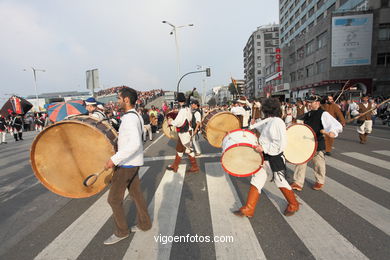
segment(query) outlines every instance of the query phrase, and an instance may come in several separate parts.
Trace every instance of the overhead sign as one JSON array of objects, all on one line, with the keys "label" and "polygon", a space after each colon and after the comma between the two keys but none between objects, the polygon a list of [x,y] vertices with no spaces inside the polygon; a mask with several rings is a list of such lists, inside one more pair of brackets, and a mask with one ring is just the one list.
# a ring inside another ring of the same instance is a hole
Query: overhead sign
[{"label": "overhead sign", "polygon": [[333,17],[332,20],[332,48],[331,63],[332,67],[366,65],[371,65],[372,34],[373,28],[373,14],[363,14],[361,15],[353,15]]}]

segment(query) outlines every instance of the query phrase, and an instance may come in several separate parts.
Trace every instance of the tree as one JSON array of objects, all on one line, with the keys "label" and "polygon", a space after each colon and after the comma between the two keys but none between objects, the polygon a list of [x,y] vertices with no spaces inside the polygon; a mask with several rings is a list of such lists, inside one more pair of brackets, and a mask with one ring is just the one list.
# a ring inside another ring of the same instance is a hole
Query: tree
[{"label": "tree", "polygon": [[214,97],[210,98],[210,100],[208,101],[208,105],[211,106],[216,106],[217,103],[215,98]]}]

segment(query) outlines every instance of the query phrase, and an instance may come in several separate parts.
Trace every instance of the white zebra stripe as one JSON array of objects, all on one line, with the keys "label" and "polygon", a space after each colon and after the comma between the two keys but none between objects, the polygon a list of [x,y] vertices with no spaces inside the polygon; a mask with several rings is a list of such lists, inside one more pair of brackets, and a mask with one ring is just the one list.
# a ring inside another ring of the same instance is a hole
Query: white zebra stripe
[{"label": "white zebra stripe", "polygon": [[348,156],[352,158],[366,162],[366,163],[374,165],[385,169],[389,171],[390,169],[390,162],[388,161],[383,160],[379,159],[359,153],[355,152],[347,152],[341,154]]}]

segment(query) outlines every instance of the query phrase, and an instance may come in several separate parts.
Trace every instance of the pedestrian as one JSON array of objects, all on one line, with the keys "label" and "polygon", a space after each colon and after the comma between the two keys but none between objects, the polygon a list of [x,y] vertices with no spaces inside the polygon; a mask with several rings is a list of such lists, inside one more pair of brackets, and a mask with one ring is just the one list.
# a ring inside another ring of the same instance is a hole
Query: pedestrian
[{"label": "pedestrian", "polygon": [[[336,104],[334,102],[333,96],[329,95],[328,94],[326,101],[326,102],[323,106],[323,110],[327,111],[333,117],[340,122],[343,127],[346,125],[346,122],[342,112],[341,111],[340,107]],[[334,141],[334,138],[332,138],[327,135],[325,135],[325,155],[330,156],[331,156],[332,149]]]},{"label": "pedestrian", "polygon": [[[296,199],[294,192],[285,178],[286,168],[285,160],[283,152],[287,144],[287,137],[286,126],[283,120],[280,118],[281,114],[281,106],[279,100],[272,98],[266,98],[262,104],[262,111],[265,117],[265,119],[250,126],[251,129],[256,128],[261,134],[259,138],[259,144],[255,148],[259,153],[263,153],[264,159],[263,167],[256,173],[252,175],[250,188],[248,194],[246,204],[238,210],[232,213],[242,217],[246,216],[250,218],[253,217],[258,200],[262,189],[267,179],[267,174],[273,176],[272,181],[274,181],[276,186],[280,189],[287,201],[288,205],[284,212],[284,216],[291,216],[299,210],[299,204]],[[246,162],[243,159],[243,164]]]},{"label": "pedestrian", "polygon": [[12,115],[10,123],[15,141],[24,140],[22,136],[23,134],[23,121],[22,117],[14,112],[12,112]]},{"label": "pedestrian", "polygon": [[[357,122],[358,126],[357,127],[357,131],[359,135],[360,143],[362,144],[366,144],[368,135],[372,132],[372,123],[373,125],[372,116],[372,111],[358,118]],[[365,95],[361,98],[362,102],[358,104],[358,108],[359,116],[368,111],[372,108],[372,104],[368,102],[369,97]]]},{"label": "pedestrian", "polygon": [[135,202],[137,213],[137,226],[130,229],[133,232],[141,230],[145,231],[150,229],[152,224],[148,213],[146,203],[140,188],[140,182],[138,174],[140,168],[144,162],[142,135],[143,133],[143,122],[142,118],[135,110],[135,106],[137,99],[137,92],[133,89],[125,87],[119,91],[118,98],[119,105],[126,112],[122,117],[122,121],[119,129],[118,142],[118,151],[106,162],[105,169],[115,168],[108,197],[108,202],[112,209],[115,226],[114,234],[104,241],[104,244],[108,245],[116,243],[129,236],[129,229],[123,206],[124,194],[126,189],[129,189],[129,194]]},{"label": "pedestrian", "polygon": [[0,141],[1,140],[0,144],[5,144],[8,143],[4,140],[6,140],[7,127],[7,123],[5,118],[1,115],[0,116],[0,133],[1,137]]},{"label": "pedestrian", "polygon": [[199,143],[199,132],[201,125],[201,112],[199,108],[199,104],[198,100],[193,100],[191,101],[192,119],[192,130],[193,128],[192,136],[192,140],[195,152],[196,157],[197,156],[201,155],[201,151]]},{"label": "pedestrian", "polygon": [[[306,124],[312,128],[316,135],[317,141],[317,150],[314,156],[311,160],[313,163],[314,174],[316,179],[316,183],[311,187],[315,190],[321,190],[325,182],[326,169],[324,152],[325,148],[325,144],[324,135],[333,138],[337,138],[338,134],[342,132],[342,125],[333,117],[327,112],[322,109],[320,102],[322,97],[316,96],[311,96],[307,101],[311,110],[305,114],[303,119],[305,124]],[[307,162],[300,165],[296,165],[294,172],[293,178],[293,182],[290,186],[295,190],[301,191],[303,188],[307,166]]]},{"label": "pedestrian", "polygon": [[107,119],[107,116],[103,113],[105,112],[100,111],[97,106],[98,104],[95,98],[91,97],[85,100],[85,102],[86,108],[89,113],[90,116],[94,118],[99,120],[103,120]]},{"label": "pedestrian", "polygon": [[175,119],[168,118],[168,125],[176,128],[178,136],[176,148],[176,156],[173,164],[169,165],[167,169],[177,173],[179,164],[184,154],[184,153],[188,154],[191,165],[191,168],[186,172],[191,173],[198,173],[199,169],[196,160],[194,151],[191,140],[191,136],[190,132],[192,129],[191,124],[192,116],[191,109],[187,105],[187,101],[184,93],[180,92],[177,95],[177,100],[180,106],[179,111]]},{"label": "pedestrian", "polygon": [[143,108],[142,111],[142,117],[144,122],[143,137],[144,143],[146,140],[146,136],[148,132],[149,140],[152,141],[153,137],[152,130],[150,122],[150,117],[146,108]]}]

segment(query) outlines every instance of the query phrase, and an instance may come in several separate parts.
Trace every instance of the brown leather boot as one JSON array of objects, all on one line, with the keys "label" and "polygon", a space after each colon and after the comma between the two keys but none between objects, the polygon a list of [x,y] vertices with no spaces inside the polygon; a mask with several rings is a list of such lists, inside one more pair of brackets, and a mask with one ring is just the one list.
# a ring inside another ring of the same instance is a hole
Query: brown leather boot
[{"label": "brown leather boot", "polygon": [[196,158],[194,157],[189,156],[190,164],[191,162],[191,168],[186,172],[191,173],[197,173],[199,172],[199,168],[196,161]]},{"label": "brown leather boot", "polygon": [[299,210],[299,205],[298,201],[297,201],[294,193],[293,190],[289,190],[286,188],[279,188],[283,194],[286,199],[288,203],[288,205],[284,213],[285,216],[292,216],[296,212]]},{"label": "brown leather boot", "polygon": [[257,203],[259,199],[260,195],[257,188],[255,186],[251,185],[248,193],[246,205],[245,205],[238,210],[233,212],[236,216],[244,217],[245,216],[249,218],[252,218],[254,214]]},{"label": "brown leather boot", "polygon": [[363,134],[359,134],[360,144],[364,144],[364,135]]},{"label": "brown leather boot", "polygon": [[170,170],[176,173],[178,171],[178,167],[181,160],[181,158],[177,153],[174,161],[172,165],[167,166],[166,170],[167,169]]},{"label": "brown leather boot", "polygon": [[369,133],[365,133],[363,136],[364,142],[365,144],[367,142],[368,134]]}]

